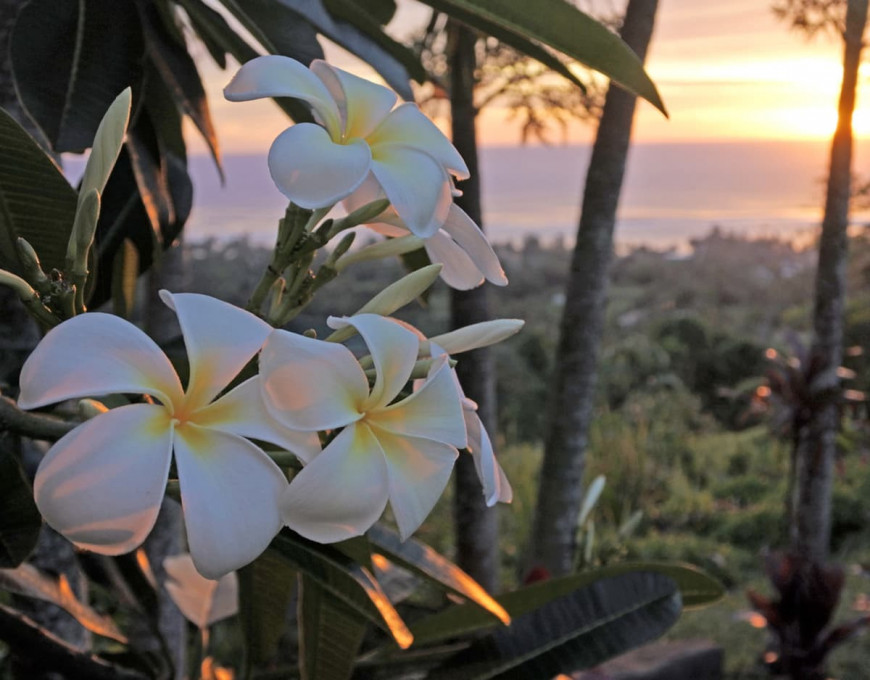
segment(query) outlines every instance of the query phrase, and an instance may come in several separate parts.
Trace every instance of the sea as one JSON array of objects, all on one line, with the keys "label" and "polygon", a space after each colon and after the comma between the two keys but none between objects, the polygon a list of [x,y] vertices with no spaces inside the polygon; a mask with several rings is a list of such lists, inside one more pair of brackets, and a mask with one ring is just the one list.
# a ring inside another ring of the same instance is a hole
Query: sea
[{"label": "sea", "polygon": [[[829,144],[823,141],[744,141],[701,143],[638,143],[631,150],[619,209],[615,239],[619,250],[642,246],[686,251],[692,239],[703,237],[716,227],[723,231],[752,238],[773,238],[810,243],[821,219]],[[583,186],[592,146],[568,146],[482,147],[480,154],[484,228],[492,241],[519,243],[532,236],[544,244],[560,239],[571,244],[576,232]],[[210,157],[192,156],[191,166],[195,184],[195,206],[186,232],[192,240],[213,237],[223,240],[245,235],[257,243],[270,244],[286,202],[270,180],[265,156],[231,155],[224,158],[225,181],[222,185]],[[870,180],[870,140],[861,140],[855,148],[855,175]],[[856,226],[870,220],[870,210],[852,213]]]}]

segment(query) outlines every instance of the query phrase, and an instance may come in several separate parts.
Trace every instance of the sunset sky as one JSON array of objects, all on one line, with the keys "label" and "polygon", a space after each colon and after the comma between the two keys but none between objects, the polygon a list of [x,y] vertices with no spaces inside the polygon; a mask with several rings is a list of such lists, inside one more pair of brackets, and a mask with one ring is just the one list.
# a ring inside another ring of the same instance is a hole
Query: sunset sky
[{"label": "sunset sky", "polygon": [[[731,0],[715,3],[692,0],[660,0],[657,23],[647,67],[672,114],[668,121],[645,102],[639,108],[635,139],[641,142],[725,141],[739,139],[816,139],[829,137],[833,130],[840,77],[841,41],[829,35],[820,35],[810,41],[775,19],[766,0]],[[286,119],[271,102],[227,103],[219,92],[230,76],[201,60],[220,140],[225,153],[264,153],[276,135],[288,125]],[[504,111],[490,109],[481,118],[479,126],[481,142],[486,145],[516,144],[519,139],[518,127],[504,122]],[[427,19],[428,8],[404,1],[391,28],[399,37]],[[372,72],[341,50],[327,45],[327,57],[336,65],[367,76]],[[870,135],[870,111],[859,108],[854,121],[858,135]],[[579,125],[572,130],[570,142],[590,139],[589,129]],[[605,6],[622,5],[604,0]]]}]

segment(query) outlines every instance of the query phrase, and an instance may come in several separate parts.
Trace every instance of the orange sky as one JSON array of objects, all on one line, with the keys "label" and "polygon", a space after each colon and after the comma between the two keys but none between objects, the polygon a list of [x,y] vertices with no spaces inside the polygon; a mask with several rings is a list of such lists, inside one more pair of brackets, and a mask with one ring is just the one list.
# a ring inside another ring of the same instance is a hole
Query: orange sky
[{"label": "orange sky", "polygon": [[[643,142],[673,142],[748,139],[816,139],[829,137],[833,130],[840,77],[841,42],[829,36],[819,36],[810,42],[773,18],[768,0],[731,0],[713,3],[702,0],[660,0],[657,24],[647,68],[658,86],[672,116],[668,121],[645,102],[639,106],[634,139]],[[219,93],[230,76],[200,58],[221,144],[225,153],[265,153],[275,136],[287,126],[287,120],[271,102],[229,103]],[[504,123],[504,112],[492,108],[482,115],[479,126],[481,142],[486,145],[515,144],[519,139],[518,127]],[[409,1],[400,3],[400,13],[392,27],[399,35],[425,20],[428,9]],[[368,68],[334,46],[326,45],[328,58],[338,66],[370,76]],[[854,121],[858,135],[870,137],[870,111],[859,108]],[[570,142],[590,139],[590,129],[578,124],[571,132]],[[625,4],[604,0],[606,6]],[[195,142],[193,152],[202,148]]]}]

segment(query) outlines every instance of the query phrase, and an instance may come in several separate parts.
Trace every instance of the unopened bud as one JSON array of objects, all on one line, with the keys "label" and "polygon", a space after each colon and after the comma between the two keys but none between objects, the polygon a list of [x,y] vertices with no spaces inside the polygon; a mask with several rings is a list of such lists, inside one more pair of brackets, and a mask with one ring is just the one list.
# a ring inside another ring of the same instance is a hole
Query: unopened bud
[{"label": "unopened bud", "polygon": [[436,345],[451,355],[495,344],[515,335],[524,325],[525,321],[517,319],[498,319],[470,325],[447,333],[430,338],[430,342]]},{"label": "unopened bud", "polygon": [[330,235],[333,236],[344,230],[357,226],[375,221],[390,205],[389,199],[384,198],[369,203],[353,211],[346,216],[335,221],[330,231]]},{"label": "unopened bud", "polygon": [[89,252],[93,242],[100,210],[100,194],[96,189],[92,189],[80,200],[76,213],[75,218],[68,245],[67,256],[67,265],[70,269],[70,273],[79,277],[87,276],[87,264]]},{"label": "unopened bud", "polygon": [[352,264],[360,262],[402,255],[423,248],[424,240],[414,235],[410,234],[405,236],[383,240],[363,248],[353,253],[348,254],[336,263],[339,273]]},{"label": "unopened bud", "polygon": [[41,293],[47,293],[50,289],[50,280],[43,270],[37,253],[28,241],[21,237],[16,239],[16,246],[18,254],[25,276],[34,287]]},{"label": "unopened bud", "polygon": [[[410,273],[387,287],[359,309],[355,314],[371,313],[387,316],[419,297],[436,281],[442,268],[442,264],[432,264]],[[342,342],[357,333],[353,326],[347,325],[335,331],[325,340],[333,342]]]},{"label": "unopened bud", "polygon": [[26,300],[37,297],[36,291],[31,287],[29,283],[20,277],[8,271],[0,269],[0,285],[4,285],[13,289],[17,293],[21,300]]}]

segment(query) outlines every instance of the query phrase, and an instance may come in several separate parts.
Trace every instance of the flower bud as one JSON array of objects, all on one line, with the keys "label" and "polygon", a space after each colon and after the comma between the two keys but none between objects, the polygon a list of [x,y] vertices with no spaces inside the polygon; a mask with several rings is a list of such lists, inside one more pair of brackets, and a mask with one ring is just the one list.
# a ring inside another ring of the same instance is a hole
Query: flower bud
[{"label": "flower bud", "polygon": [[[354,314],[371,313],[387,316],[419,297],[436,281],[443,266],[439,264],[432,264],[410,273],[387,287],[358,310]],[[348,325],[337,330],[325,340],[333,342],[341,342],[353,336],[356,331],[352,326]]]},{"label": "flower bud", "polygon": [[29,242],[20,236],[16,241],[16,246],[18,253],[19,259],[23,268],[25,276],[29,281],[39,292],[44,294],[49,292],[51,283],[48,277],[43,271],[40,260],[36,252]]},{"label": "flower bud", "polygon": [[451,355],[495,344],[515,335],[524,325],[525,321],[517,319],[498,319],[470,325],[447,333],[430,338],[430,342],[437,345],[447,353]]}]

